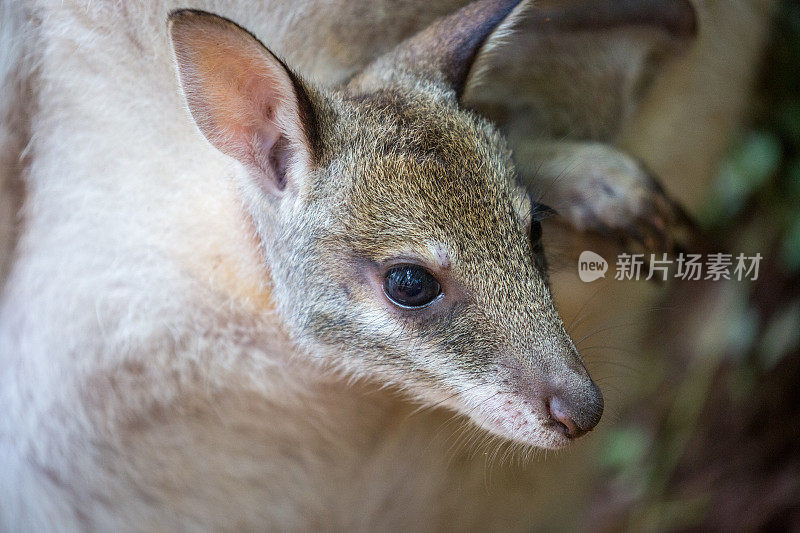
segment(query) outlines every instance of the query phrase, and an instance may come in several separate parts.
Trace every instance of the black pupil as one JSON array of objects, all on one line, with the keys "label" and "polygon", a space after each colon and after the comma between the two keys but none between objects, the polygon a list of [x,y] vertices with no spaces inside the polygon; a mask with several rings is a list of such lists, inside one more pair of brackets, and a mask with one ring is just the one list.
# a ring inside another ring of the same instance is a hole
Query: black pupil
[{"label": "black pupil", "polygon": [[436,279],[424,268],[412,264],[392,267],[387,273],[384,280],[384,290],[387,296],[394,302],[402,306],[411,307],[421,307],[433,301],[440,293],[440,286]]},{"label": "black pupil", "polygon": [[531,225],[530,232],[530,239],[533,246],[535,248],[540,245],[540,241],[542,236],[542,229],[541,222],[537,221],[533,221]]},{"label": "black pupil", "polygon": [[547,261],[544,252],[541,240],[542,234],[542,227],[540,222],[534,221],[531,227],[530,237],[534,255],[534,261],[539,270],[545,272],[547,271]]}]

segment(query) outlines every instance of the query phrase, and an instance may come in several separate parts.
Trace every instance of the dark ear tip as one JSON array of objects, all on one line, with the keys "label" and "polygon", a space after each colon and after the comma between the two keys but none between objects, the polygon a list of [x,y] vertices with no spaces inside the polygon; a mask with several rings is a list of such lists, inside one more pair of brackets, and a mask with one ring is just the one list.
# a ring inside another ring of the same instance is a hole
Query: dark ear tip
[{"label": "dark ear tip", "polygon": [[226,18],[210,12],[196,9],[184,8],[170,11],[167,18],[167,24],[168,30],[174,38],[177,31],[186,28],[195,28],[202,27],[209,28],[234,27],[249,33],[234,22]]},{"label": "dark ear tip", "polygon": [[197,19],[205,15],[209,15],[210,14],[199,10],[189,9],[176,9],[169,12],[167,19],[167,27],[169,32],[174,35],[175,28],[187,22],[191,19]]},{"label": "dark ear tip", "polygon": [[191,18],[196,17],[215,17],[217,16],[208,12],[196,9],[184,8],[176,9],[169,12],[168,16],[168,20],[173,21],[181,19]]},{"label": "dark ear tip", "polygon": [[176,9],[169,12],[167,19],[170,22],[175,22],[181,20],[208,13],[203,12],[199,10],[189,9]]},{"label": "dark ear tip", "polygon": [[230,21],[218,15],[209,12],[196,9],[183,8],[170,11],[167,18],[167,24],[170,29],[177,25],[187,24],[192,22],[196,23],[215,24],[219,25]]}]

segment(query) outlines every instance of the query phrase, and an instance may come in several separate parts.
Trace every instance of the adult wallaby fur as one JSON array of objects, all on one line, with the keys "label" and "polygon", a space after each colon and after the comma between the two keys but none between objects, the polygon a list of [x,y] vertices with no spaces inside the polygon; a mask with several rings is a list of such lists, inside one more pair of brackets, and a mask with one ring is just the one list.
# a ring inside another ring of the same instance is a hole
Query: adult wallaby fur
[{"label": "adult wallaby fur", "polygon": [[[535,447],[558,448],[598,424],[603,398],[588,374],[553,305],[538,239],[541,213],[536,180],[555,173],[564,154],[593,152],[591,170],[553,188],[570,223],[580,229],[646,228],[635,239],[664,244],[673,209],[637,161],[603,144],[605,119],[587,123],[579,141],[555,144],[548,137],[563,134],[577,105],[527,105],[530,123],[543,137],[528,156],[543,163],[541,174],[518,174],[505,141],[493,125],[462,105],[466,98],[513,129],[521,127],[508,110],[481,98],[474,82],[484,72],[491,87],[491,59],[518,29],[544,28],[536,44],[555,52],[583,46],[579,33],[595,26],[632,25],[634,37],[665,50],[694,33],[694,19],[686,2],[655,2],[653,10],[635,8],[633,21],[610,9],[599,20],[582,18],[582,11],[524,13],[531,6],[511,0],[417,4],[395,14],[391,2],[256,2],[186,4],[154,2],[4,2],[3,91],[11,96],[3,106],[4,190],[13,190],[22,223],[5,237],[0,322],[0,525],[4,530],[421,529],[496,524],[525,529],[532,521],[523,507],[531,487],[512,475],[495,477],[491,492],[485,489],[486,460],[463,451],[484,440],[491,454],[509,441],[523,455]],[[397,264],[424,268],[437,279],[442,294],[429,305],[413,309],[394,304],[384,292],[384,278]],[[580,177],[614,184],[614,176],[636,181],[637,200],[612,206],[575,194]],[[626,70],[613,102],[630,97],[646,59],[633,53]],[[417,26],[385,24],[375,33],[352,31],[382,18],[412,21]],[[448,424],[452,411],[471,421],[479,430]],[[412,414],[417,404],[437,409]]]}]

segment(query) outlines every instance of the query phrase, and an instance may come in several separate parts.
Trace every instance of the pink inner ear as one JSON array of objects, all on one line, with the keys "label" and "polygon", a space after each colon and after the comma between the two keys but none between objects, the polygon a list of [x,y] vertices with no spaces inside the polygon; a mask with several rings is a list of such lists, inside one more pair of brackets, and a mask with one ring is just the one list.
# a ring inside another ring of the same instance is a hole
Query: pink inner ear
[{"label": "pink inner ear", "polygon": [[282,190],[286,184],[286,172],[294,151],[307,145],[300,122],[297,97],[291,77],[282,64],[251,35],[229,22],[211,15],[189,15],[173,20],[172,35],[182,83],[193,118],[204,135],[218,150],[238,160],[251,170],[263,190]]}]

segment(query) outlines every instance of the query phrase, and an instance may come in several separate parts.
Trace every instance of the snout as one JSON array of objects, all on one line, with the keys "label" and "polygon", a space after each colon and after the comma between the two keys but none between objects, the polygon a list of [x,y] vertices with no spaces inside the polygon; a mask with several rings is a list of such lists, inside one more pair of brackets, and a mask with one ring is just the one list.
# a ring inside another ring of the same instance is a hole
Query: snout
[{"label": "snout", "polygon": [[547,410],[553,427],[558,430],[566,437],[570,439],[578,438],[594,428],[600,421],[604,406],[603,396],[599,388],[592,380],[582,392],[578,393],[564,389],[556,392],[550,396],[546,403]]},{"label": "snout", "polygon": [[559,449],[593,429],[600,421],[604,405],[602,393],[579,360],[570,366],[566,365],[537,372],[533,366],[523,366],[512,361],[498,365],[496,381],[468,388],[460,395],[453,397],[453,407],[466,412],[480,426],[504,437],[526,444],[548,449]]}]

